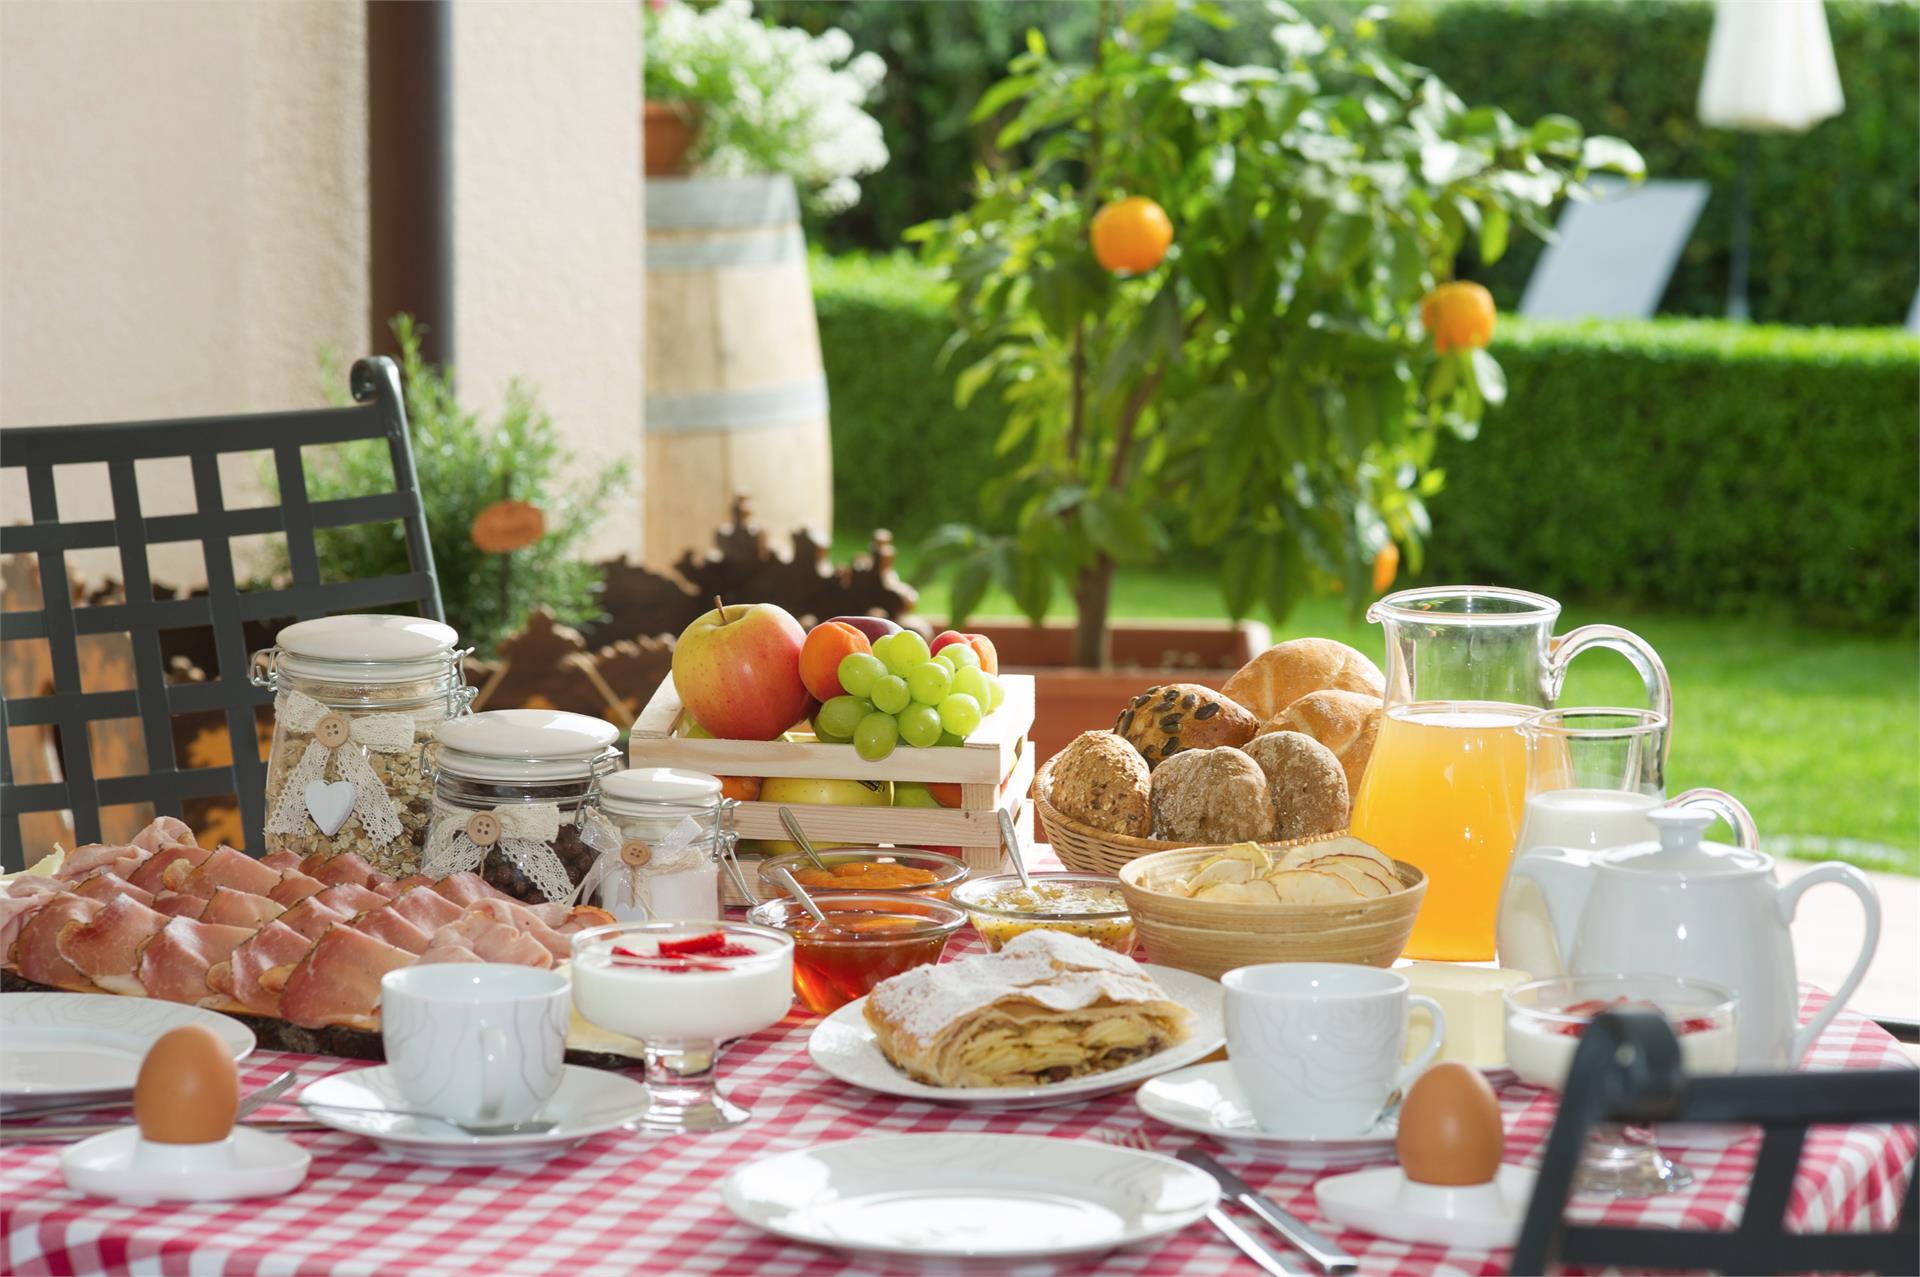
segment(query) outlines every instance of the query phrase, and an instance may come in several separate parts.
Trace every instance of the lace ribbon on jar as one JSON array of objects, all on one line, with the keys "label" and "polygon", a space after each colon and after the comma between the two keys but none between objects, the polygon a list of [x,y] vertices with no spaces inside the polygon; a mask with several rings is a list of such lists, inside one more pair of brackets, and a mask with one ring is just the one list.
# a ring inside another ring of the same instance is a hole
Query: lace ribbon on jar
[{"label": "lace ribbon on jar", "polygon": [[[361,713],[350,718],[297,691],[284,690],[275,699],[275,719],[290,732],[312,737],[287,777],[264,829],[269,834],[304,835],[309,822],[330,838],[351,818],[357,818],[367,837],[375,844],[388,843],[403,834],[403,825],[389,793],[368,762],[365,751],[405,754],[414,748],[415,724],[411,714],[396,711]],[[336,795],[338,784],[350,784],[354,790],[350,807]],[[330,766],[340,779],[330,784],[326,779]]]},{"label": "lace ribbon on jar", "polygon": [[[558,804],[509,804],[475,812],[436,800],[420,872],[436,880],[461,872],[477,872],[490,851],[495,851],[530,880],[548,902],[571,901],[578,891],[553,848],[563,822]],[[597,848],[618,836],[585,813],[577,823],[584,841]]]},{"label": "lace ribbon on jar", "polygon": [[621,839],[616,847],[603,849],[577,888],[583,901],[593,899],[594,891],[608,881],[624,879],[607,901],[617,906],[643,909],[650,918],[654,909],[651,887],[653,878],[697,869],[707,861],[710,837],[696,820],[686,816],[661,841],[650,843],[640,838]]}]

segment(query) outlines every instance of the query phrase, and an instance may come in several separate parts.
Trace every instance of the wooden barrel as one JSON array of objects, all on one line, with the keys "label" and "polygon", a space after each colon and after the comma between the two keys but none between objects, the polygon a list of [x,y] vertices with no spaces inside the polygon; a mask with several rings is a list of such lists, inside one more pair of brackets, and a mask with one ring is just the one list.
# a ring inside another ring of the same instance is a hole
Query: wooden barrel
[{"label": "wooden barrel", "polygon": [[649,178],[646,182],[646,322],[645,559],[656,565],[669,564],[688,548],[708,546],[713,531],[728,521],[733,495],[748,495],[757,521],[779,543],[804,526],[826,541],[833,525],[828,402],[796,191],[785,176],[720,179]]}]

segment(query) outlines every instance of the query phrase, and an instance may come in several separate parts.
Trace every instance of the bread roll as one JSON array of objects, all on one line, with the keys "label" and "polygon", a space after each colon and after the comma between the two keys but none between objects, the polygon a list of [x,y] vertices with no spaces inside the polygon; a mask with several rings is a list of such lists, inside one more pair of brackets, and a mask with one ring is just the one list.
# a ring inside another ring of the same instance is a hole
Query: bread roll
[{"label": "bread roll", "polygon": [[1152,835],[1149,767],[1132,745],[1111,731],[1088,731],[1076,738],[1052,763],[1048,801],[1056,810],[1075,820],[1107,832],[1146,838]]},{"label": "bread roll", "polygon": [[1282,841],[1345,832],[1350,822],[1351,807],[1348,782],[1340,761],[1331,751],[1306,734],[1294,731],[1276,731],[1257,736],[1242,748],[1266,774],[1274,820],[1273,837]]},{"label": "bread roll", "polygon": [[1266,776],[1252,758],[1235,748],[1225,747],[1186,750],[1164,761],[1152,774],[1153,837],[1169,841],[1228,844],[1268,838],[1272,827],[1272,814]]},{"label": "bread roll", "polygon": [[1347,777],[1350,796],[1357,799],[1360,783],[1376,741],[1383,706],[1379,696],[1334,690],[1312,692],[1291,703],[1284,711],[1263,725],[1262,732],[1291,731],[1304,733],[1328,748],[1340,761]]},{"label": "bread roll", "polygon": [[1213,689],[1197,684],[1175,684],[1151,687],[1136,696],[1120,714],[1113,730],[1138,750],[1150,769],[1184,749],[1205,749],[1243,744],[1257,732],[1259,720],[1243,707]]},{"label": "bread roll", "polygon": [[1384,678],[1377,666],[1363,653],[1338,641],[1321,638],[1301,638],[1275,645],[1250,661],[1227,680],[1221,691],[1230,699],[1251,711],[1260,722],[1268,722],[1304,695],[1323,689],[1367,693],[1377,701],[1384,695]]}]

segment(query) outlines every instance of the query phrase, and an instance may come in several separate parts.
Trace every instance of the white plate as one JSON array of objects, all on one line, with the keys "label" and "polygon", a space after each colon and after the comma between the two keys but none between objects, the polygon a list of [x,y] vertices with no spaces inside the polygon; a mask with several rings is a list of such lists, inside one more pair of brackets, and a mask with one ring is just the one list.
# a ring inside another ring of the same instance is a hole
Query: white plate
[{"label": "white plate", "polygon": [[865,997],[838,1009],[815,1027],[808,1044],[813,1063],[835,1078],[872,1091],[922,1100],[1014,1108],[1039,1107],[1116,1091],[1202,1058],[1223,1046],[1222,987],[1214,980],[1172,968],[1144,963],[1142,967],[1169,997],[1195,1013],[1191,1036],[1182,1043],[1114,1070],[1032,1087],[986,1088],[935,1087],[916,1082],[887,1061],[864,1017]]},{"label": "white plate", "polygon": [[1342,1227],[1400,1241],[1476,1249],[1505,1249],[1515,1243],[1534,1187],[1535,1171],[1503,1163],[1490,1184],[1461,1187],[1445,1187],[1410,1183],[1398,1166],[1368,1169],[1322,1179],[1314,1185],[1315,1199],[1323,1216]]},{"label": "white plate", "polygon": [[740,1220],[773,1234],[861,1257],[1003,1271],[1012,1265],[1092,1258],[1112,1249],[1176,1232],[1203,1217],[1218,1201],[1219,1189],[1210,1176],[1170,1157],[1081,1140],[977,1133],[950,1133],[855,1139],[767,1157],[736,1170],[722,1184],[723,1201]]},{"label": "white plate", "polygon": [[229,1046],[236,1062],[251,1053],[256,1044],[253,1033],[233,1018],[201,1008],[155,999],[95,994],[21,992],[0,995],[0,1113],[23,1115],[43,1105],[93,1100],[105,1103],[129,1098],[146,1051],[163,1033],[187,1025],[201,1025],[214,1031]]},{"label": "white plate", "polygon": [[[330,1076],[307,1086],[293,1102],[310,1101],[317,1107],[307,1110],[313,1119],[337,1130],[366,1137],[392,1156],[406,1161],[445,1166],[500,1164],[559,1157],[595,1135],[615,1130],[637,1119],[648,1105],[646,1087],[618,1073],[566,1065],[558,1090],[536,1116],[559,1123],[551,1132],[498,1136],[469,1135],[443,1123],[387,1110],[412,1108],[401,1095],[385,1065]],[[363,1113],[318,1107],[323,1104],[371,1110]]]},{"label": "white plate", "polygon": [[93,1137],[67,1148],[61,1155],[61,1169],[68,1186],[78,1193],[141,1205],[164,1201],[216,1201],[271,1196],[290,1192],[304,1181],[312,1158],[304,1148],[281,1136],[238,1125],[223,1146],[143,1145],[138,1129],[130,1126]]},{"label": "white plate", "polygon": [[1298,1137],[1273,1134],[1259,1129],[1230,1061],[1216,1061],[1184,1068],[1150,1080],[1136,1092],[1136,1103],[1147,1114],[1167,1124],[1270,1156],[1291,1166],[1325,1168],[1394,1160],[1397,1123],[1391,1116],[1366,1133],[1340,1137]]}]

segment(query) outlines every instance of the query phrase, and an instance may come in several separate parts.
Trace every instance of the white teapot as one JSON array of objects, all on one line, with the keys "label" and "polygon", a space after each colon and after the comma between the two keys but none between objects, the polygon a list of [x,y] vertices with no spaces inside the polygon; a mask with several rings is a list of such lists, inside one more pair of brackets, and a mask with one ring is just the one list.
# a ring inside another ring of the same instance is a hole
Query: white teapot
[{"label": "white teapot", "polygon": [[[1880,924],[1879,902],[1866,876],[1844,864],[1824,863],[1783,886],[1775,880],[1773,859],[1760,852],[1701,841],[1714,816],[1709,812],[1681,807],[1648,812],[1660,839],[1598,854],[1549,847],[1528,851],[1513,862],[1512,876],[1533,881],[1544,896],[1564,969],[1573,974],[1658,972],[1716,983],[1738,995],[1739,1061],[1743,1071],[1790,1068],[1855,991],[1876,949]],[[1852,969],[1825,1007],[1798,1029],[1798,986],[1789,926],[1803,892],[1826,881],[1843,884],[1861,899],[1865,917],[1864,937]]]}]

